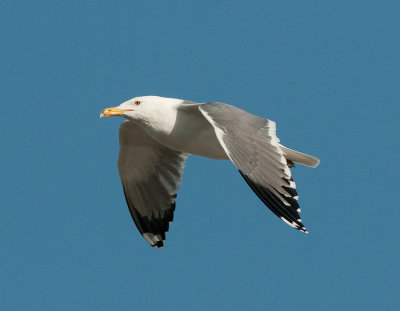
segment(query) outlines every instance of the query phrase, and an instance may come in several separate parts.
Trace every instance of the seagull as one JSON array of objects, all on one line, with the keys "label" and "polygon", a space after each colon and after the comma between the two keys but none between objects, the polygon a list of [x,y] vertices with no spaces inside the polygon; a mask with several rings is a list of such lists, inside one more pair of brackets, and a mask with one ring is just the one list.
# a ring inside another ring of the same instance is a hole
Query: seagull
[{"label": "seagull", "polygon": [[162,248],[173,216],[176,204],[177,192],[181,185],[185,162],[189,155],[199,155],[209,158],[231,160],[247,183],[263,203],[277,216],[290,226],[303,232],[308,233],[299,215],[300,210],[296,185],[292,177],[290,168],[296,163],[316,168],[320,161],[315,157],[284,147],[276,135],[276,123],[227,104],[218,102],[197,103],[186,100],[153,96],[134,97],[116,107],[106,108],[101,112],[100,117],[123,116],[126,120],[120,125],[119,134],[120,147],[118,161],[118,167],[125,197],[132,218],[143,238],[153,247]]}]

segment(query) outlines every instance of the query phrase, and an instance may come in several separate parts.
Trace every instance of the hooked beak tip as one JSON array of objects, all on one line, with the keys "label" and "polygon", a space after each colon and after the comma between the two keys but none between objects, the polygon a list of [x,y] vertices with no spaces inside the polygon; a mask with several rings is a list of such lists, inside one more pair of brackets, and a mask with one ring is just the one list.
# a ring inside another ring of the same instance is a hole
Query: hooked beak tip
[{"label": "hooked beak tip", "polygon": [[111,115],[106,112],[109,108],[105,108],[107,109],[102,110],[100,114],[100,118],[107,117],[108,117]]}]

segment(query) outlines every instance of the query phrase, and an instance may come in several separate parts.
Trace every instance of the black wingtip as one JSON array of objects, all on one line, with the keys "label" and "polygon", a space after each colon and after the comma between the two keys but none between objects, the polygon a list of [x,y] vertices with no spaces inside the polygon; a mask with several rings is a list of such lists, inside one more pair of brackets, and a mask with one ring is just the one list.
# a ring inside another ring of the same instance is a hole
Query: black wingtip
[{"label": "black wingtip", "polygon": [[164,245],[162,241],[159,241],[155,243],[151,245],[151,246],[155,248],[162,249]]},{"label": "black wingtip", "polygon": [[[290,196],[282,196],[282,199],[269,189],[262,185],[254,181],[248,176],[239,170],[240,173],[244,179],[247,183],[266,206],[277,216],[283,221],[293,228],[308,234],[307,228],[302,224],[302,221],[299,215],[300,208],[297,201],[297,192],[294,186],[294,182],[292,178],[289,180],[285,180],[289,186],[282,186]],[[290,184],[293,183],[293,186]]]},{"label": "black wingtip", "polygon": [[133,220],[142,236],[149,244],[151,246],[155,248],[163,248],[166,235],[169,229],[169,224],[173,221],[174,213],[176,206],[176,200],[177,194],[171,194],[170,209],[165,210],[163,215],[159,215],[158,217],[152,216],[154,217],[143,216],[139,214],[130,198],[127,194],[124,186],[123,188],[124,192],[127,204],[128,204],[129,210]]}]

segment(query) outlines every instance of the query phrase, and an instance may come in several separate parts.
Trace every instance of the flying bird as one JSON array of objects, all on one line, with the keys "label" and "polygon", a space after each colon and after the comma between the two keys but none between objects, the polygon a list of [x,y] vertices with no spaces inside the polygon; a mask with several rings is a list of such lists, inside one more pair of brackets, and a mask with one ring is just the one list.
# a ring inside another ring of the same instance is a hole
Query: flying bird
[{"label": "flying bird", "polygon": [[224,103],[214,102],[200,103],[179,99],[154,96],[144,96],[131,99],[116,107],[103,109],[99,117],[121,116],[128,120],[122,123],[119,130],[120,151],[118,161],[119,172],[127,204],[132,217],[140,233],[151,246],[161,248],[173,217],[176,203],[177,193],[181,183],[185,162],[189,155],[198,155],[214,159],[230,159],[246,182],[265,205],[276,215],[293,228],[308,233],[299,216],[300,210],[296,188],[290,169],[297,163],[315,168],[319,163],[318,158],[292,150],[281,145],[276,133],[276,126],[275,122],[257,116],[236,107]]}]

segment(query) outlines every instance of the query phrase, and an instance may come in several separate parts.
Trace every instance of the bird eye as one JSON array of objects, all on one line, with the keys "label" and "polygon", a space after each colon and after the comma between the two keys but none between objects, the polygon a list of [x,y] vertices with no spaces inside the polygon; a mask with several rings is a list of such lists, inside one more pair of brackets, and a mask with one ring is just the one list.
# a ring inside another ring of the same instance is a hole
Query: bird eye
[{"label": "bird eye", "polygon": [[142,103],[139,101],[135,101],[134,104],[136,105],[140,105]]}]

